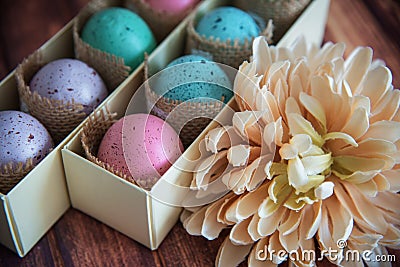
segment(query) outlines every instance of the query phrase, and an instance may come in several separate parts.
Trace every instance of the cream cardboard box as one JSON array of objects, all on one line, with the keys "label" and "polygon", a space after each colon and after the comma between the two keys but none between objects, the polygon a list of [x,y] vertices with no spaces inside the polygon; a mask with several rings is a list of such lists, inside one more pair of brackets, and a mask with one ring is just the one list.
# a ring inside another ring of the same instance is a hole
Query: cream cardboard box
[{"label": "cream cardboard box", "polygon": [[[200,140],[205,135],[204,131],[199,137],[183,154],[178,160],[175,165],[169,169],[153,187],[149,192],[118,177],[86,159],[81,145],[80,132],[66,144],[62,151],[68,188],[72,206],[97,219],[126,235],[152,249],[156,249],[170,230],[178,220],[181,209],[179,205],[188,187],[193,173],[181,169],[193,169],[193,160],[199,157],[200,153],[198,149]],[[304,35],[307,41],[318,44],[322,43],[329,5],[329,0],[313,0],[277,45],[281,46],[288,45],[300,35]],[[183,54],[185,43],[187,18],[167,38],[153,53],[149,58],[149,69],[151,73],[161,70],[171,60]],[[130,100],[141,83],[143,75],[142,70],[137,70],[133,75],[132,79],[126,81],[121,85],[121,89],[110,98],[98,109],[107,107],[112,112],[117,112],[119,117],[124,116]],[[205,1],[197,10],[198,14],[202,14],[215,7],[229,4],[229,1],[219,0],[221,1]],[[128,106],[134,110],[129,113],[146,112],[144,93],[140,96],[134,98],[140,100]],[[223,112],[217,116],[221,119],[229,119],[229,112]],[[209,124],[208,129],[216,126],[216,122]],[[228,106],[235,107],[235,102],[231,101]]]},{"label": "cream cardboard box", "polygon": [[[77,131],[77,128],[62,142],[6,195],[0,194],[0,243],[11,249],[21,257],[25,255],[70,206],[61,156],[61,149],[66,143]],[[46,43],[40,49],[43,53],[43,60],[48,61],[63,57],[73,57],[72,22],[70,22]],[[12,109],[19,110],[19,98],[13,71],[0,84],[0,110]]]},{"label": "cream cardboard box", "polygon": [[[70,206],[70,201],[67,188],[63,164],[61,154],[61,150],[72,137],[74,137],[83,124],[80,124],[73,132],[60,143],[57,146],[54,150],[19,183],[9,192],[5,195],[0,193],[0,243],[7,247],[22,257],[26,255],[29,251],[39,240],[66,211]],[[42,53],[44,62],[48,62],[60,58],[67,57],[71,58],[74,57],[73,37],[72,33],[73,21],[71,21],[66,25],[56,34],[41,47],[39,49]],[[0,84],[0,110],[19,110],[19,100],[17,86],[15,80],[13,70]],[[128,84],[137,87],[139,83],[138,78],[138,73],[142,73],[143,64],[138,67],[138,70],[130,75],[108,98],[112,98],[119,90],[123,88]],[[116,4],[123,1],[114,1]],[[131,96],[126,96],[128,100]],[[109,1],[110,5],[113,1]]]}]

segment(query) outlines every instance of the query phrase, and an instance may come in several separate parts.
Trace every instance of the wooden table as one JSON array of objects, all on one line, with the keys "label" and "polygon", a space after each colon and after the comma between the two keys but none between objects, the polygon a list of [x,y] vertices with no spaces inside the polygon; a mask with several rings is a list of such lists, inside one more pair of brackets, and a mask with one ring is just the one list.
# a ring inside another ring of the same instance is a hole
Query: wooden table
[{"label": "wooden table", "polygon": [[[0,266],[212,266],[219,246],[222,242],[221,238],[210,242],[201,237],[195,237],[188,235],[179,223],[175,226],[157,251],[152,251],[114,230],[76,210],[70,209],[40,241],[25,258],[21,259],[5,247],[0,245]],[[383,59],[392,71],[393,75],[393,83],[396,89],[400,87],[400,2],[396,0],[332,0],[325,37],[325,41],[343,42],[347,44],[346,55],[357,46],[371,46],[374,50],[374,57]],[[36,0],[32,1],[12,0],[0,0],[0,79],[6,76],[22,59],[30,54],[68,22],[89,0]],[[400,251],[392,251],[397,257],[400,262]],[[398,262],[393,264],[400,266]]]}]

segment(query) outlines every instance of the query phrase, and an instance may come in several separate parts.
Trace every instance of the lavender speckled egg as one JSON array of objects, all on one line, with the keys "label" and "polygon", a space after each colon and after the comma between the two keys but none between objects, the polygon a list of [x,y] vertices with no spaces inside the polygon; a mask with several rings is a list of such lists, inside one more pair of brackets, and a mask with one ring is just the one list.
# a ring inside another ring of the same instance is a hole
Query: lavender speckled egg
[{"label": "lavender speckled egg", "polygon": [[35,118],[25,113],[18,111],[0,111],[0,166],[10,163],[15,164],[21,162],[25,163],[31,157],[33,161],[33,165],[37,165],[50,151],[53,148],[54,144],[50,135],[44,126]]},{"label": "lavender speckled egg", "polygon": [[181,154],[183,150],[183,146],[175,130],[168,124],[161,119],[155,116],[146,114],[132,114],[122,118],[110,127],[103,138],[98,151],[98,158],[102,161],[107,163],[122,171],[125,175],[130,175],[137,181],[149,180],[153,183],[162,175],[167,171]]},{"label": "lavender speckled egg", "polygon": [[30,82],[30,88],[33,92],[36,91],[40,95],[51,99],[67,101],[75,100],[75,102],[83,105],[85,114],[90,114],[101,101],[105,99],[108,94],[107,88],[99,74],[85,63],[75,59],[68,59],[66,58],[53,61],[42,67],[34,76]]},{"label": "lavender speckled egg", "polygon": [[220,7],[211,11],[202,17],[196,26],[196,30],[199,34],[204,36],[208,38],[212,36],[218,38],[222,41],[239,39],[241,45],[244,43],[246,39],[250,40],[260,34],[260,28],[257,24],[255,20],[247,13],[237,8],[233,7]]}]

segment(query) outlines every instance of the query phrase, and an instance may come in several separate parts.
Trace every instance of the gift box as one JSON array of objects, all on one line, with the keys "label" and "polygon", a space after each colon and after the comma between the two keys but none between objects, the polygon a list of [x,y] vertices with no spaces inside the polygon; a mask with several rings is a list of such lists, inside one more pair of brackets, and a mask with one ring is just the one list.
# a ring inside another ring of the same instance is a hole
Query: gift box
[{"label": "gift box", "polygon": [[[40,239],[71,206],[71,201],[68,193],[61,151],[71,138],[75,136],[83,124],[80,124],[58,143],[56,147],[34,168],[15,186],[5,194],[0,193],[1,208],[0,209],[0,243],[16,253],[21,257],[25,256]],[[41,55],[41,61],[46,62],[61,58],[75,58],[74,48],[73,31],[74,18],[42,46],[38,50]],[[17,84],[15,77],[15,70],[0,82],[0,110],[19,110],[21,100],[18,93]],[[140,65],[137,71],[128,76],[125,83],[115,89],[109,96],[110,97],[126,89],[129,84],[136,88],[141,82],[137,80],[144,66]],[[139,84],[132,84],[132,80],[137,82]]]},{"label": "gift box", "polygon": [[[48,155],[13,188],[6,194],[0,194],[1,205],[0,214],[0,243],[4,245],[12,250],[22,257],[28,253],[29,251],[48,230],[65,212],[70,206],[70,202],[67,190],[61,154],[61,149],[66,143],[77,131],[77,129],[56,146],[53,151]],[[43,59],[49,61],[63,57],[73,57],[72,22],[70,22],[38,50],[43,51]],[[0,84],[0,110],[19,110],[19,99],[16,81],[12,71]]]},{"label": "gift box", "polygon": [[[206,132],[218,124],[213,121],[206,129],[149,191],[129,182],[85,158],[85,153],[81,143],[82,129],[65,145],[62,151],[68,189],[72,206],[78,209],[152,249],[156,249],[177,221],[181,210],[182,199],[187,194],[192,177],[192,173],[184,170],[192,170],[196,160],[202,154],[199,150],[199,140],[203,139]],[[117,119],[126,114],[127,110],[131,113],[147,112],[144,90],[142,85],[144,73],[142,67],[134,72],[92,115],[93,120],[103,112],[117,113]],[[282,38],[277,45],[282,46],[288,45],[302,34],[307,41],[320,45],[323,38],[329,4],[329,0],[313,0]],[[164,68],[173,59],[183,54],[185,49],[186,30],[190,17],[182,22],[159,46],[148,58],[148,69],[152,74]],[[204,1],[195,12],[203,13],[218,6],[226,5],[228,1]],[[228,120],[231,113],[227,112],[236,106],[233,100],[227,106],[232,108],[225,109],[216,117],[220,120]],[[135,94],[134,100],[130,104],[130,99]]]}]

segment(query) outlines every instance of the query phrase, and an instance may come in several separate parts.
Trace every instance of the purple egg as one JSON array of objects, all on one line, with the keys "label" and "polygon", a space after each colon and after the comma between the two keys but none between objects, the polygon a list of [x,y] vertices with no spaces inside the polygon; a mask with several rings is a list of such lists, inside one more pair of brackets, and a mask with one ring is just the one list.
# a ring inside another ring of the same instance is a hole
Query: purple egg
[{"label": "purple egg", "polygon": [[101,101],[105,99],[108,94],[106,86],[99,74],[85,63],[75,59],[61,59],[50,62],[39,70],[32,79],[30,83],[30,87],[33,92],[36,91],[40,95],[51,99],[67,101],[75,100],[75,102],[83,105],[85,114],[90,114]]},{"label": "purple egg", "polygon": [[15,164],[21,162],[25,163],[27,159],[32,158],[33,160],[33,164],[36,165],[47,155],[54,146],[54,144],[50,135],[44,126],[35,118],[25,113],[18,111],[0,111],[0,166],[10,163]]}]

